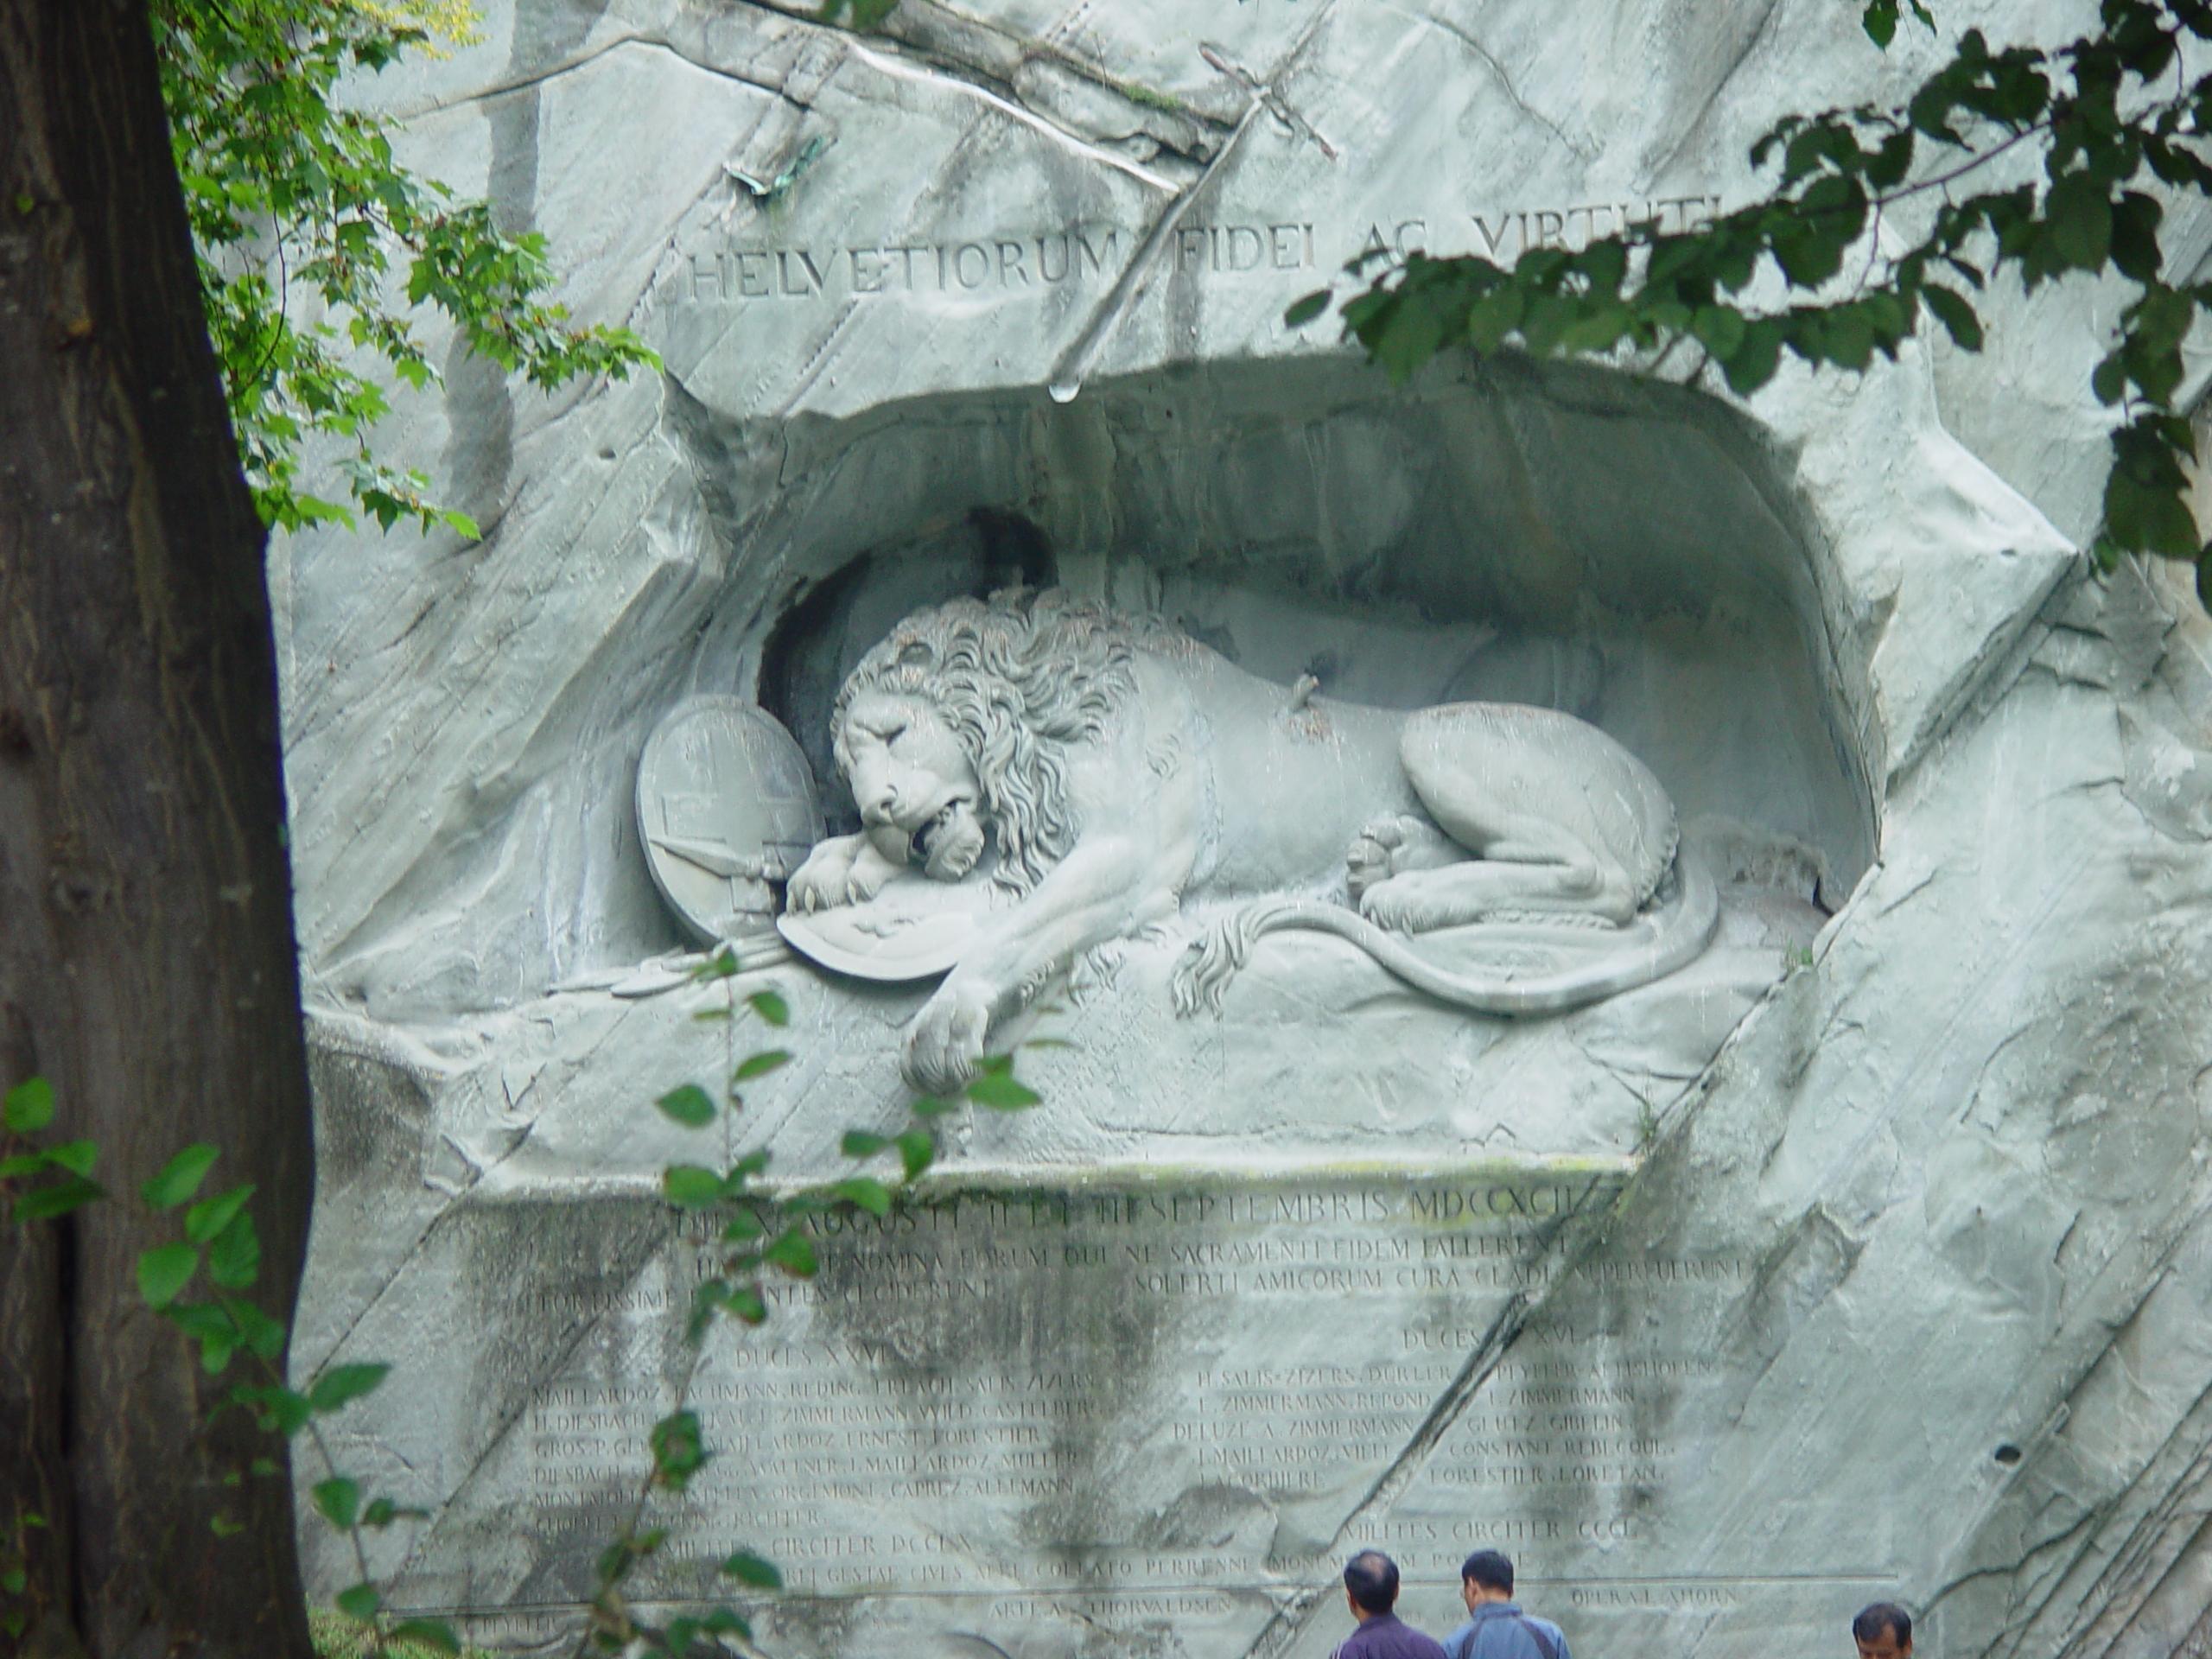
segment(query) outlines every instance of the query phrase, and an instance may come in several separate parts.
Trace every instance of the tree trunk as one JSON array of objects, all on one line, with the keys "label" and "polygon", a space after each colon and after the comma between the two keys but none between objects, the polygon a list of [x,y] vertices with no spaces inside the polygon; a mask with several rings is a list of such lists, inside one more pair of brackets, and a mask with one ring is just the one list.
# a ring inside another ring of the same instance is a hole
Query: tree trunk
[{"label": "tree trunk", "polygon": [[[209,1414],[251,1361],[209,1378],[181,1335],[141,1305],[134,1272],[141,1251],[179,1236],[178,1216],[149,1217],[137,1189],[185,1144],[204,1140],[222,1151],[207,1192],[251,1180],[264,1262],[253,1299],[279,1320],[290,1319],[311,1192],[311,1144],[286,855],[274,660],[258,524],[241,477],[206,328],[143,0],[0,0],[0,1063],[2,1084],[42,1073],[60,1098],[56,1132],[95,1141],[107,1198],[59,1221],[0,1227],[0,1551],[27,1510],[51,1523],[31,1531],[26,1603],[43,1621],[23,1650],[121,1656],[308,1655],[284,1452],[235,1410],[208,1427]],[[276,1475],[246,1473],[255,1458],[274,1458]]]}]

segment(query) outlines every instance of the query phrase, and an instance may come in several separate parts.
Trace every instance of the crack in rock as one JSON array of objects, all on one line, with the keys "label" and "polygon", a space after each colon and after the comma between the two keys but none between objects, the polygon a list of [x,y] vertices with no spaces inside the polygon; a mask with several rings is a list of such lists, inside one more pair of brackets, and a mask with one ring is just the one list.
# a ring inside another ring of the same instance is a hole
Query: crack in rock
[{"label": "crack in rock", "polygon": [[[1616,1194],[1597,1202],[1587,1193],[1539,1237],[1529,1261],[1558,1262],[1558,1272],[1544,1275],[1537,1293],[1516,1291],[1510,1296],[1425,1418],[1361,1499],[1351,1506],[1332,1537],[1329,1548],[1335,1552],[1368,1515],[1395,1502],[1420,1474],[1431,1453],[1461,1418],[1557,1286],[1567,1280],[1601,1243],[1600,1225]],[[1271,1618],[1246,1651],[1245,1659],[1279,1659],[1301,1640],[1321,1609],[1339,1605],[1322,1586],[1298,1590]]]}]

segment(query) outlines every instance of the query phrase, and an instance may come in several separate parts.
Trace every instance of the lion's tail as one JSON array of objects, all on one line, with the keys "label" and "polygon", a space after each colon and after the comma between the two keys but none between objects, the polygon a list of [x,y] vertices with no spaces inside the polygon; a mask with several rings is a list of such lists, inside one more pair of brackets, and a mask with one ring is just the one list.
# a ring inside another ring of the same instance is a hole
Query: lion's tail
[{"label": "lion's tail", "polygon": [[1332,932],[1360,948],[1393,976],[1446,1003],[1478,1013],[1506,1016],[1542,1015],[1568,1011],[1655,981],[1696,959],[1713,937],[1719,914],[1717,889],[1701,862],[1685,848],[1676,856],[1679,896],[1657,912],[1649,938],[1589,964],[1548,975],[1516,978],[1465,976],[1443,969],[1408,946],[1403,937],[1382,929],[1347,907],[1313,901],[1263,901],[1218,923],[1193,947],[1197,958],[1179,967],[1173,998],[1179,1015],[1219,1008],[1229,981],[1247,959],[1254,942],[1263,934],[1291,927]]}]

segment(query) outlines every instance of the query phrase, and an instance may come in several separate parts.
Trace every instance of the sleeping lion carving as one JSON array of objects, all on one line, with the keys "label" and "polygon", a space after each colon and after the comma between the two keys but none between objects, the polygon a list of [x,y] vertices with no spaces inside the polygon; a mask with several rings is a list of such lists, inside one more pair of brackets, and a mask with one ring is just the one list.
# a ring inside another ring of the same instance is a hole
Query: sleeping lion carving
[{"label": "sleeping lion carving", "polygon": [[[1649,770],[1609,736],[1567,715],[1534,707],[1466,702],[1402,712],[1338,702],[1258,679],[1160,620],[1069,600],[1054,589],[955,601],[910,615],[863,658],[841,690],[833,716],[836,753],[863,821],[861,833],[823,841],[790,879],[787,905],[797,913],[868,903],[900,870],[957,883],[982,870],[1016,900],[990,912],[908,1029],[903,1069],[918,1090],[946,1094],[974,1077],[995,1019],[1016,1010],[1089,948],[1171,920],[1186,899],[1255,899],[1197,942],[1175,977],[1179,1011],[1214,1002],[1258,935],[1287,926],[1333,931],[1408,983],[1464,1008],[1495,1014],[1540,1014],[1573,1008],[1670,973],[1702,951],[1718,916],[1712,881],[1678,850],[1675,809]],[[1622,932],[1622,946],[1577,968],[1522,977],[1452,973],[1424,957],[1411,937],[1488,921],[1571,925]]]}]

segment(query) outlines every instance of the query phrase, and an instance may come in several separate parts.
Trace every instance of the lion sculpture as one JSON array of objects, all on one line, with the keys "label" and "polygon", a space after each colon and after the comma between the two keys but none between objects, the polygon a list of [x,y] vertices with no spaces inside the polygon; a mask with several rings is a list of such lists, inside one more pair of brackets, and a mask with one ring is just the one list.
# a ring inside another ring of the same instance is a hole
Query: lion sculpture
[{"label": "lion sculpture", "polygon": [[[988,915],[908,1030],[903,1068],[925,1094],[956,1091],[976,1074],[994,1020],[1020,1007],[1087,949],[1169,921],[1187,898],[1259,900],[1208,931],[1176,976],[1179,1011],[1213,1002],[1259,934],[1289,926],[1335,932],[1404,981],[1452,1004],[1494,1015],[1560,1013],[1660,977],[1700,953],[1718,917],[1713,884],[1692,859],[1678,859],[1675,811],[1651,772],[1611,738],[1567,714],[1520,704],[1458,703],[1403,712],[1338,702],[1255,678],[1164,621],[1023,589],[917,612],[867,654],[842,688],[834,711],[834,750],[863,822],[861,833],[823,841],[789,880],[787,906],[798,913],[867,903],[901,869],[958,883],[990,863],[987,877],[1019,898]],[[1624,931],[1623,947],[1582,966],[1526,976],[1471,976],[1440,969],[1407,937],[1483,922],[1533,922]]]}]

